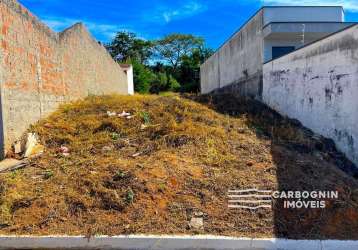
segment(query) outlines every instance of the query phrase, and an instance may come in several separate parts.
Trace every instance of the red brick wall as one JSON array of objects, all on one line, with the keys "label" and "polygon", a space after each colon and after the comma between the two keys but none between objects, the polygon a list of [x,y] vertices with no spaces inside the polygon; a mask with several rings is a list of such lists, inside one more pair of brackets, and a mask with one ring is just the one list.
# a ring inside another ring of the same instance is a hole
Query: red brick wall
[{"label": "red brick wall", "polygon": [[60,103],[93,94],[106,94],[113,93],[128,94],[127,76],[117,63],[113,61],[103,46],[97,43],[82,24],[77,24],[60,33],[55,33],[43,24],[26,9],[14,0],[1,0],[0,5],[0,75],[2,126],[3,136],[2,140],[6,150],[27,129],[29,125],[55,109]]}]

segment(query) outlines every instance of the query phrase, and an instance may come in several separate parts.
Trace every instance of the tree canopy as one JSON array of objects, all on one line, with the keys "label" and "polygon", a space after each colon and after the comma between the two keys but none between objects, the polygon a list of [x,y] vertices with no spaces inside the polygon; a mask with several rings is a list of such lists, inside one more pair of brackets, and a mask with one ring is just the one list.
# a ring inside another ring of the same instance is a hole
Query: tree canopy
[{"label": "tree canopy", "polygon": [[133,64],[134,74],[135,91],[142,93],[157,93],[163,91],[181,91],[198,92],[200,83],[200,65],[214,52],[205,46],[204,39],[190,34],[171,34],[166,36],[161,39],[150,41],[144,39],[138,38],[136,34],[131,32],[119,31],[111,42],[105,46],[115,60],[120,63],[129,63]]},{"label": "tree canopy", "polygon": [[156,55],[159,60],[163,60],[169,63],[175,70],[181,63],[184,56],[189,56],[192,54],[193,50],[198,48],[204,44],[204,40],[202,38],[191,35],[183,34],[178,34],[174,33],[176,34],[171,34],[166,36],[162,39],[155,41],[155,49]]},{"label": "tree canopy", "polygon": [[136,61],[143,63],[146,63],[148,59],[152,56],[152,49],[153,45],[151,41],[147,41],[143,39],[137,38],[136,34],[131,32],[119,31],[116,35],[112,42],[106,46],[108,50],[114,59],[119,62]]}]

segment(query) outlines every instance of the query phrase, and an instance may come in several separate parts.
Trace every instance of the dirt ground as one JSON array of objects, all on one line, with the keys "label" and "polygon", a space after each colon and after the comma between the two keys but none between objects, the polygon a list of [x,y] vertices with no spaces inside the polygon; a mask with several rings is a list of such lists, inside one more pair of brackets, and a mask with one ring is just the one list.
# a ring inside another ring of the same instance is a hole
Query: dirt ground
[{"label": "dirt ground", "polygon": [[[331,141],[317,136],[294,121],[284,118],[256,101],[237,98],[231,95],[201,96],[138,96],[131,97],[115,96],[93,97],[63,106],[48,118],[31,127],[28,131],[37,133],[46,149],[40,157],[31,160],[29,166],[24,169],[0,175],[0,234],[46,235],[51,234],[84,235],[155,234],[207,234],[249,237],[273,237],[329,239],[358,239],[358,176],[353,165],[337,151]],[[242,209],[228,209],[228,189],[245,189],[254,187],[261,189],[282,190],[339,190],[339,198],[327,201],[328,206],[323,209],[284,209],[279,202],[274,202],[272,209],[261,209],[253,211]],[[203,229],[189,226],[190,219],[199,215],[203,218]],[[107,111],[119,113],[128,112],[134,117],[129,118],[108,115]]]}]

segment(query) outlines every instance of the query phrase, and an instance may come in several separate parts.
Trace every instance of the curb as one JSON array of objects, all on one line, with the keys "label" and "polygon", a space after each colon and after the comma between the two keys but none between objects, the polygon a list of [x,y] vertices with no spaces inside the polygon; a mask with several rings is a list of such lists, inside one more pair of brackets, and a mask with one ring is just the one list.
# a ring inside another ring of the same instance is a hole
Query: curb
[{"label": "curb", "polygon": [[292,240],[271,238],[269,239],[243,238],[223,237],[206,235],[202,236],[162,236],[131,235],[127,236],[113,236],[115,237],[104,236],[94,237],[89,239],[82,236],[43,236],[39,237],[31,236],[0,236],[0,249],[93,249],[109,250],[112,249],[134,250],[144,250],[148,249],[155,250],[189,250],[187,249],[236,250],[299,250],[303,249],[308,250],[321,250],[358,249],[358,241],[318,240]]}]

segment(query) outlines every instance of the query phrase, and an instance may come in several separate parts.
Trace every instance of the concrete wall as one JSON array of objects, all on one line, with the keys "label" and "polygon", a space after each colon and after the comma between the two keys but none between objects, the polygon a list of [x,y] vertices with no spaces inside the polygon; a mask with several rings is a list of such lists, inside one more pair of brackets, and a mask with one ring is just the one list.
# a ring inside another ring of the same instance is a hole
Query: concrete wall
[{"label": "concrete wall", "polygon": [[77,24],[61,33],[55,33],[43,24],[26,9],[14,0],[0,0],[0,73],[2,133],[4,146],[7,150],[13,141],[21,136],[28,126],[52,111],[61,103],[83,97],[89,94],[106,94],[114,92],[128,95],[128,77],[118,64],[114,62],[103,46],[99,45],[91,36],[82,24]]},{"label": "concrete wall", "polygon": [[297,7],[299,6],[293,7],[292,6],[288,7],[273,6],[271,7],[265,7],[264,10],[264,22],[263,20],[264,25],[273,22],[344,22],[344,12],[342,7],[334,7],[336,6],[328,7]]},{"label": "concrete wall", "polygon": [[265,64],[263,68],[264,75],[263,96],[263,101],[268,105],[282,114],[300,120],[305,126],[322,135],[333,139],[337,145],[354,163],[358,165],[358,49],[358,25],[352,27],[287,55]]},{"label": "concrete wall", "polygon": [[[340,22],[344,21],[344,10],[340,7],[294,7],[265,7],[260,10],[211,57],[201,67],[201,93],[206,94],[214,91],[229,92],[234,92],[246,96],[251,96],[260,98],[262,89],[262,63],[271,59],[272,51],[272,46],[291,45],[298,47],[302,44],[302,28],[300,24],[292,24],[288,25],[287,22],[311,22],[308,26],[308,32],[311,26],[318,26],[318,31],[315,29],[311,38],[306,32],[305,44],[309,43],[318,39],[337,30],[342,24],[326,23],[329,22]],[[264,26],[272,22],[286,22],[286,24],[276,25],[267,25],[264,31]],[[289,33],[295,31],[291,29],[290,25],[296,28],[299,27],[298,33],[293,33],[291,37]],[[264,50],[264,35],[267,41]],[[320,22],[323,24],[311,24],[314,22]],[[269,34],[270,33],[276,33],[276,37]],[[336,30],[330,26],[337,26]]]},{"label": "concrete wall", "polygon": [[263,16],[261,10],[247,23],[211,57],[201,66],[201,93],[209,93],[215,90],[235,92],[245,95],[256,96],[260,95],[262,80],[263,45],[262,32]]}]

